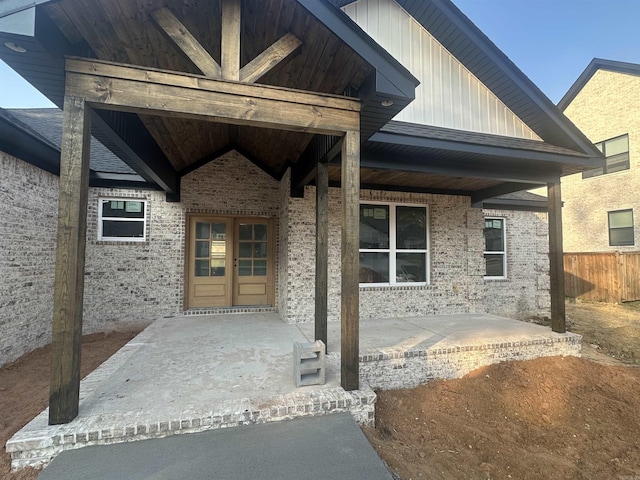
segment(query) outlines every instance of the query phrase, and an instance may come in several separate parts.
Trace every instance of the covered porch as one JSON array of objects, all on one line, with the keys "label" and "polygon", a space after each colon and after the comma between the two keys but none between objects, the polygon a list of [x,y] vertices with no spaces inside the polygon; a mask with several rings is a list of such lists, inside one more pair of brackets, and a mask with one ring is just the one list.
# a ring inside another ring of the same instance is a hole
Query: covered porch
[{"label": "covered porch", "polygon": [[457,378],[481,366],[508,360],[524,360],[543,356],[580,354],[580,336],[569,333],[559,334],[537,325],[486,314],[443,315],[395,319],[371,319],[360,323],[360,389],[346,392],[340,385],[340,322],[329,322],[326,385],[296,388],[293,377],[293,342],[314,341],[314,323],[286,324],[274,313],[195,315],[159,319],[81,382],[79,414],[70,424],[48,426],[48,410],[44,411],[6,443],[15,468],[46,464],[61,451],[91,445],[123,442],[308,416],[349,411],[359,423],[368,424],[374,420],[375,389],[408,388],[435,378]]}]

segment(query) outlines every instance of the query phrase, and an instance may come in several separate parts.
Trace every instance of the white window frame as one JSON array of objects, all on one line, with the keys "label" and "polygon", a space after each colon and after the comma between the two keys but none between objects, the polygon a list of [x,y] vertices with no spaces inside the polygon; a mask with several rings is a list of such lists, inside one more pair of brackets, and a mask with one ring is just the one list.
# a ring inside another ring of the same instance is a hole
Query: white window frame
[{"label": "white window frame", "polygon": [[[98,241],[129,242],[146,242],[147,238],[147,228],[148,202],[146,199],[134,198],[112,198],[100,197],[98,200]],[[143,223],[143,237],[111,237],[103,236],[103,221],[106,220],[127,221]],[[131,202],[141,202],[143,205],[144,213],[143,218],[106,217],[103,216],[103,204],[110,201]]]},{"label": "white window frame", "polygon": [[[484,260],[484,255],[488,254],[493,255],[502,255],[503,261],[503,276],[494,276],[486,275],[486,261],[484,267],[485,271],[484,280],[503,280],[508,278],[507,265],[507,222],[505,217],[485,217],[483,221],[490,220],[501,220],[503,227],[503,251],[483,251],[483,262]],[[486,240],[484,237],[484,226],[483,229],[483,240],[486,248]]]},{"label": "white window frame", "polygon": [[[359,205],[383,205],[389,207],[389,249],[359,249],[359,253],[389,253],[389,277],[390,281],[385,283],[359,283],[359,287],[396,287],[401,286],[408,287],[429,285],[430,281],[430,215],[428,205],[411,203],[371,201],[361,200]],[[416,207],[425,209],[426,249],[403,249],[397,250],[396,245],[396,206],[405,207]],[[424,253],[426,263],[425,268],[426,278],[426,282],[398,282],[396,278],[396,253]]]}]

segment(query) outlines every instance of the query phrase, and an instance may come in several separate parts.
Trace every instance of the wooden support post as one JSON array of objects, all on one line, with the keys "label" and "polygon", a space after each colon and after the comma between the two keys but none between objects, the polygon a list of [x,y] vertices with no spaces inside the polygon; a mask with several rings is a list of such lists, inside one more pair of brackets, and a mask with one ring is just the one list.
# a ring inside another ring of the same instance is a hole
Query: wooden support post
[{"label": "wooden support post", "polygon": [[329,183],[328,166],[326,163],[318,162],[316,172],[316,267],[315,290],[315,339],[320,340],[327,346],[327,300],[328,278],[328,236],[329,216],[328,187]]},{"label": "wooden support post", "polygon": [[355,390],[359,388],[359,209],[360,181],[360,136],[358,131],[347,131],[344,138],[342,148],[341,180],[342,200],[341,280],[341,385],[346,390]]},{"label": "wooden support post", "polygon": [[562,220],[562,215],[561,186],[559,178],[557,182],[548,183],[547,187],[548,191],[548,218],[549,240],[550,280],[551,313],[552,331],[560,333],[566,333],[565,298],[564,267]]},{"label": "wooden support post", "polygon": [[84,277],[90,146],[90,113],[83,98],[66,96],[64,100],[63,124],[60,169],[57,243],[52,334],[52,352],[49,406],[49,425],[68,423],[78,415],[79,397]]},{"label": "wooden support post", "polygon": [[221,66],[223,79],[228,80],[239,81],[240,75],[240,46],[241,24],[241,0],[222,0],[222,24],[221,28],[222,32],[221,45]]}]

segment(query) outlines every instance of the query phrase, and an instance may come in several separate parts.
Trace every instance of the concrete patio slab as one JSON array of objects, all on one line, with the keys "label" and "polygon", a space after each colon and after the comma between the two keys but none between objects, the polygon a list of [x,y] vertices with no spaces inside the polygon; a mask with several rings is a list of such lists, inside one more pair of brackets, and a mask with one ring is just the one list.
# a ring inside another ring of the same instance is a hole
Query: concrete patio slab
[{"label": "concrete patio slab", "polygon": [[433,379],[459,377],[478,367],[506,360],[520,360],[553,355],[580,355],[580,336],[571,333],[557,334],[544,327],[490,315],[474,314],[396,319],[362,320],[360,327],[360,390],[347,392],[340,387],[340,323],[328,323],[328,354],[326,358],[326,384],[296,388],[293,376],[293,343],[313,341],[313,324],[285,324],[276,313],[177,316],[158,320],[81,382],[79,417],[67,425],[48,426],[48,410],[44,411],[6,443],[14,468],[45,464],[62,451],[88,446],[133,441],[249,424],[264,423],[299,417],[349,412],[360,424],[372,423],[374,418],[375,389],[408,388]]}]

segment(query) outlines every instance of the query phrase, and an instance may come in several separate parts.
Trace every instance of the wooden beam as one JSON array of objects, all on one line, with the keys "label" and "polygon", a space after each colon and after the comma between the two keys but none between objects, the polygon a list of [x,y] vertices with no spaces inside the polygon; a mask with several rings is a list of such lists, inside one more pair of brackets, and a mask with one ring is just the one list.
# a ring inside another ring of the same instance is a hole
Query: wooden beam
[{"label": "wooden beam", "polygon": [[329,215],[329,204],[328,197],[329,181],[328,166],[324,163],[318,162],[316,170],[316,259],[315,286],[315,340],[321,340],[327,346],[327,316],[328,304],[327,300],[328,280],[328,259]]},{"label": "wooden beam", "polygon": [[249,125],[286,130],[339,135],[358,127],[360,103],[354,99],[262,85],[244,84],[158,70],[121,65],[108,62],[67,59],[67,95],[84,97],[90,105],[100,108],[132,112],[138,114],[148,114],[188,118],[241,125]]},{"label": "wooden beam", "polygon": [[565,296],[564,273],[563,237],[562,224],[562,215],[561,184],[559,178],[558,181],[547,184],[548,198],[548,217],[549,239],[550,281],[551,313],[551,324],[553,332],[566,333]]},{"label": "wooden beam", "polygon": [[342,151],[341,181],[342,205],[341,264],[342,265],[341,284],[341,385],[346,390],[355,390],[359,388],[359,219],[360,167],[359,163],[360,149],[360,138],[359,131],[346,131],[343,142]]},{"label": "wooden beam", "polygon": [[221,29],[222,33],[221,42],[221,59],[222,79],[237,81],[240,79],[240,46],[241,24],[241,0],[222,0],[222,22]]},{"label": "wooden beam", "polygon": [[49,403],[49,424],[53,425],[71,422],[77,415],[79,403],[80,365],[82,326],[87,205],[88,199],[90,145],[90,113],[83,99],[66,96],[64,102],[60,168],[57,242],[52,331],[51,377]]},{"label": "wooden beam", "polygon": [[291,33],[287,33],[264,51],[240,70],[239,79],[241,82],[252,83],[258,80],[286,58],[295,52],[302,44],[301,40]]},{"label": "wooden beam", "polygon": [[204,75],[214,78],[221,78],[221,67],[178,19],[173,14],[168,8],[164,7],[151,13],[151,17],[162,33],[164,33],[182,52]]}]

